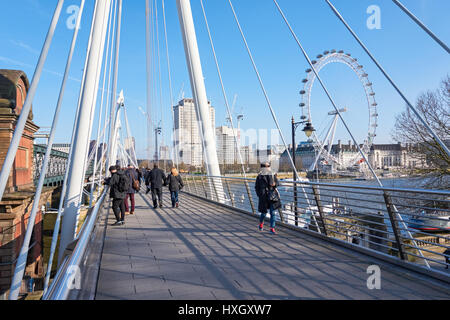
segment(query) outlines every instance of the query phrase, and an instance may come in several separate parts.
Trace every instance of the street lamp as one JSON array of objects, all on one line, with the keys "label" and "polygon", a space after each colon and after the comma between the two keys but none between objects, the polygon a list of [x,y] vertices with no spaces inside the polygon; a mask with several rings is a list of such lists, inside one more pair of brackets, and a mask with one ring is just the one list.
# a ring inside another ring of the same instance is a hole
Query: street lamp
[{"label": "street lamp", "polygon": [[296,145],[295,138],[296,132],[299,126],[305,125],[303,131],[309,139],[315,131],[316,131],[313,126],[310,120],[307,120],[306,116],[302,116],[302,121],[296,123],[294,117],[292,117],[292,157],[294,165],[293,173],[294,177],[294,204],[295,222],[296,227],[299,225],[298,210],[298,205],[297,186],[296,182],[298,179],[296,168]]},{"label": "street lamp", "polygon": [[[304,121],[296,122],[295,121],[294,117],[292,117],[292,140],[293,154],[292,156],[294,164],[295,168],[296,166],[296,143],[295,138],[296,132],[299,126],[304,125],[305,125],[304,129],[302,130],[308,138],[310,138],[316,130],[315,129],[312,124],[310,120],[309,120],[304,116],[303,115],[301,119]],[[296,171],[294,168],[294,179],[296,182],[297,178]]]},{"label": "street lamp", "polygon": [[307,122],[305,128],[304,127],[303,131],[308,138],[310,138],[315,131],[316,131],[312,125],[311,122]]}]

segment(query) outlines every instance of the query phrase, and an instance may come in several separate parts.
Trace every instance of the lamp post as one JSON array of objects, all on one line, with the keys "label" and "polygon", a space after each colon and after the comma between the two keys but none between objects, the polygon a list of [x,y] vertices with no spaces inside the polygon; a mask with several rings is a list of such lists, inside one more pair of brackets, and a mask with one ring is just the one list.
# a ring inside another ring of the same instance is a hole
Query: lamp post
[{"label": "lamp post", "polygon": [[156,147],[155,156],[155,162],[159,164],[160,159],[159,154],[159,149],[158,136],[162,134],[162,128],[158,126],[155,130],[155,149]]},{"label": "lamp post", "polygon": [[[312,125],[311,121],[309,120],[304,116],[302,116],[302,121],[296,123],[294,117],[292,117],[292,156],[293,162],[295,167],[297,166],[296,161],[296,141],[295,137],[297,129],[302,125],[305,125],[304,129],[302,130],[309,139],[315,131],[316,131]],[[296,169],[293,167],[294,190],[294,200],[295,204],[294,208],[295,218],[295,225],[298,226],[298,205],[297,186],[296,181],[297,183],[298,178]]]}]

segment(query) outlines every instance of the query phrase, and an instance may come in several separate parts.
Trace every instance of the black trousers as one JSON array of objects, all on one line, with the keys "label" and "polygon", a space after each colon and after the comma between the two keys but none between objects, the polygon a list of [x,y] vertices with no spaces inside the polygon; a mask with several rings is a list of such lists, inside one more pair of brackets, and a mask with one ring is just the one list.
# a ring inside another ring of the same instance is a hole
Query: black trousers
[{"label": "black trousers", "polygon": [[125,219],[125,206],[124,199],[113,199],[113,201],[112,208],[115,215],[117,221],[124,221]]},{"label": "black trousers", "polygon": [[162,188],[153,188],[151,189],[152,193],[152,199],[154,207],[157,207],[158,203],[158,201],[161,206],[162,204]]}]

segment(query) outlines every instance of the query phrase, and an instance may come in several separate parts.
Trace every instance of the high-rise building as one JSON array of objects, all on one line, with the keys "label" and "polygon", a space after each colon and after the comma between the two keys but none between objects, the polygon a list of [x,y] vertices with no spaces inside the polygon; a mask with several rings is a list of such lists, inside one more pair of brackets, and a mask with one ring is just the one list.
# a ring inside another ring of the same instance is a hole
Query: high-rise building
[{"label": "high-rise building", "polygon": [[160,160],[164,161],[171,160],[170,148],[167,146],[163,145],[161,146],[160,147]]},{"label": "high-rise building", "polygon": [[216,132],[217,150],[219,164],[223,165],[228,164],[232,164],[239,163],[239,155],[236,146],[236,138],[238,142],[238,146],[240,144],[238,130],[234,129],[224,126],[216,128]]},{"label": "high-rise building", "polygon": [[[182,99],[178,105],[174,107],[175,127],[176,132],[175,135],[176,147],[179,157],[179,162],[189,165],[198,167],[202,166],[204,160],[203,145],[201,133],[201,127],[199,124],[195,103],[193,99]],[[215,133],[215,111],[210,102],[208,102],[210,111],[211,130]]]}]

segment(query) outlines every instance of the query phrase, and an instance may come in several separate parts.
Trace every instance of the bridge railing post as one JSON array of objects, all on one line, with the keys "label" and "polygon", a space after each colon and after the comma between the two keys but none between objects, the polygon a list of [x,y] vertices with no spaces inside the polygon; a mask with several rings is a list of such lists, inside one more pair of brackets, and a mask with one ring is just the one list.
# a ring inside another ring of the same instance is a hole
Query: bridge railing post
[{"label": "bridge railing post", "polygon": [[195,194],[199,196],[200,196],[200,193],[197,187],[196,179],[195,178],[197,177],[192,176],[193,183],[195,191]]},{"label": "bridge railing post", "polygon": [[192,193],[191,188],[191,184],[189,180],[189,176],[191,175],[187,175],[186,177],[186,181],[187,187],[189,193]]},{"label": "bridge railing post", "polygon": [[[217,178],[212,177],[214,178],[210,178],[210,186],[212,183],[213,189],[214,187],[214,192],[216,199],[217,202],[220,202],[220,200],[217,189],[216,184],[215,178],[216,180]],[[214,201],[214,197],[212,197],[213,199]]]},{"label": "bridge railing post", "polygon": [[250,187],[249,186],[248,180],[245,180],[245,185],[249,202],[253,213],[253,214],[257,215],[255,205],[251,191]]},{"label": "bridge railing post", "polygon": [[231,192],[231,191],[228,179],[224,178],[222,179],[225,180],[225,184],[230,198],[231,203],[233,207],[237,207],[236,206],[235,200],[232,193]]},{"label": "bridge railing post", "polygon": [[393,204],[391,195],[384,191],[383,194],[386,206],[390,221],[391,225],[393,231],[399,254],[399,255],[402,260],[406,260],[407,258],[404,251],[404,247],[402,241],[401,234],[400,234],[398,222],[395,216],[395,208]]},{"label": "bridge railing post", "polygon": [[204,176],[201,176],[202,185],[204,194],[205,194],[205,198],[208,199],[208,195],[207,190],[205,186]]},{"label": "bridge railing post", "polygon": [[294,200],[294,210],[295,222],[295,226],[299,227],[299,217],[298,202],[298,198],[297,183],[295,180],[293,184]]},{"label": "bridge railing post", "polygon": [[[320,195],[320,191],[317,186],[312,186],[313,191],[315,200],[318,210],[322,227],[323,232],[326,237],[327,235],[327,229],[325,223],[324,216],[324,212]],[[297,220],[297,215],[296,218]]]}]

